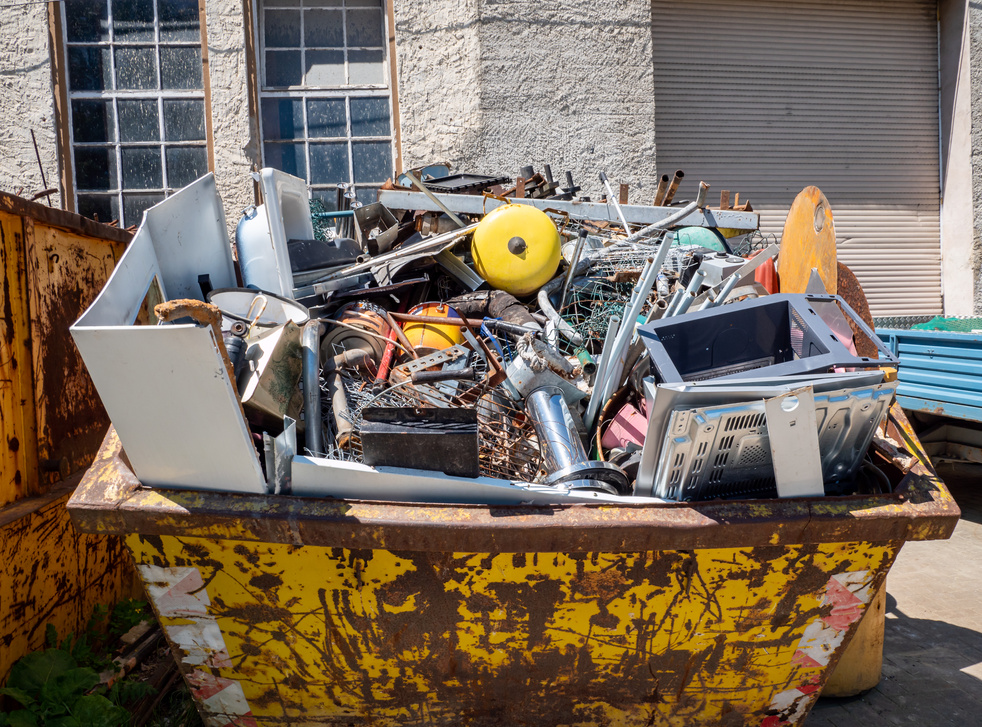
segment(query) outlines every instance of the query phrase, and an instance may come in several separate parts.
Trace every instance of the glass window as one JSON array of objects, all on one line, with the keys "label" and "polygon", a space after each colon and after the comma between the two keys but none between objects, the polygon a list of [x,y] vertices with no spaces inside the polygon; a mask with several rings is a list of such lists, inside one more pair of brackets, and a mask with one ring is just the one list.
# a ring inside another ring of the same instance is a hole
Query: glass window
[{"label": "glass window", "polygon": [[117,220],[122,227],[139,224],[144,210],[208,172],[199,7],[197,0],[64,0],[63,5],[70,105],[73,168],[76,192],[76,207],[80,214],[107,222]]},{"label": "glass window", "polygon": [[373,202],[379,185],[393,175],[393,139],[390,80],[388,76],[385,8],[382,0],[260,0],[260,39],[263,82],[260,89],[264,164],[306,179],[314,198],[323,198],[332,206],[337,183],[354,184],[359,202]]}]

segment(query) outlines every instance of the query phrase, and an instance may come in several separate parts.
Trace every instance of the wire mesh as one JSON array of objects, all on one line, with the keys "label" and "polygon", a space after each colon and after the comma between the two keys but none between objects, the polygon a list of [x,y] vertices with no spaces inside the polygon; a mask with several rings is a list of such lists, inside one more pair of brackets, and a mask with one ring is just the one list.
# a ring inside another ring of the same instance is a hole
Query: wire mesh
[{"label": "wire mesh", "polygon": [[[375,383],[373,373],[346,369],[340,377],[347,403],[347,411],[332,412],[329,392],[322,396],[325,429],[328,433],[328,458],[362,462],[361,431],[364,410],[369,407],[400,407],[473,408],[477,411],[480,473],[484,476],[510,480],[534,481],[540,469],[539,447],[533,428],[522,407],[511,399],[500,386],[490,386],[484,383],[447,381],[434,384],[413,384],[409,381],[385,388]],[[351,425],[351,434],[341,445],[337,444],[336,416]],[[473,365],[483,380],[484,367],[477,357]]]}]

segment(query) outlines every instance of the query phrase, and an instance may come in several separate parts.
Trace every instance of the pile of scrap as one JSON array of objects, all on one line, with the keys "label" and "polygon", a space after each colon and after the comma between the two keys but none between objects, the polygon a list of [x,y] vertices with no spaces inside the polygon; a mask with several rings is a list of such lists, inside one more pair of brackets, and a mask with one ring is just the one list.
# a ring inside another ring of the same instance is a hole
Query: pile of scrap
[{"label": "pile of scrap", "polygon": [[[162,300],[153,310],[160,326],[192,321],[212,328],[271,493],[427,502],[673,501],[879,492],[890,485],[865,454],[893,399],[895,384],[886,380],[881,365],[895,360],[849,303],[837,295],[831,211],[818,189],[805,190],[797,202],[781,244],[753,247],[759,218],[747,204],[732,206],[726,191],[717,210],[707,207],[708,186],[700,181],[691,199],[677,200],[684,174],[663,177],[652,206],[629,205],[623,184],[618,195],[603,173],[604,199],[592,201],[567,173],[565,186],[528,166],[518,178],[455,174],[445,167],[413,170],[384,185],[375,204],[359,205],[351,188],[339,184],[336,198],[308,201],[305,182],[268,168],[260,173],[265,204],[245,212],[234,239],[243,287],[214,289],[209,275],[196,270],[201,299]],[[832,239],[832,266],[824,255],[779,293],[774,259],[783,273],[785,259],[805,264]],[[860,308],[861,288],[849,301]]]}]

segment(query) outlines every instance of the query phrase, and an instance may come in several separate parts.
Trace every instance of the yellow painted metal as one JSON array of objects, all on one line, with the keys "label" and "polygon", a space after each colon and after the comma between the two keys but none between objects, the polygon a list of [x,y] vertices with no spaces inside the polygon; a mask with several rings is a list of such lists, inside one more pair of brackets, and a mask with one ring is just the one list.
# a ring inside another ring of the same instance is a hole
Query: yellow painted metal
[{"label": "yellow painted metal", "polygon": [[781,239],[778,261],[778,268],[782,293],[802,293],[806,290],[812,269],[816,269],[829,294],[837,294],[837,263],[835,230],[831,208],[823,193],[817,187],[809,186],[802,190],[795,199],[789,211]]},{"label": "yellow painted metal", "polygon": [[485,216],[474,231],[471,248],[476,271],[494,287],[517,296],[527,295],[537,290],[553,277],[561,260],[559,231],[545,212],[527,205],[507,204],[496,208]]},{"label": "yellow painted metal", "polygon": [[810,705],[832,659],[898,552],[900,544],[845,543],[630,553],[414,553],[131,534],[126,540],[162,623],[204,713],[218,724],[331,724],[346,720],[379,724],[459,724],[462,718],[504,724],[784,725],[796,723]]},{"label": "yellow painted metal", "polygon": [[36,437],[35,408],[31,405],[34,394],[31,360],[26,265],[26,245],[24,237],[24,222],[21,216],[0,212],[0,416],[0,507],[24,497],[39,494]]},{"label": "yellow painted metal", "polygon": [[[426,323],[406,322],[403,327],[404,333],[418,353],[424,355],[456,345],[464,341],[459,325],[437,325]],[[446,303],[426,303],[416,306],[409,311],[410,315],[445,318],[452,314],[452,309]]]},{"label": "yellow painted metal", "polygon": [[65,504],[94,456],[109,422],[67,330],[103,288],[130,234],[0,192],[0,684],[17,658],[44,645],[46,625],[52,624],[61,635],[82,633],[95,605],[110,605],[133,592],[134,574],[120,538],[81,533],[72,525]]}]

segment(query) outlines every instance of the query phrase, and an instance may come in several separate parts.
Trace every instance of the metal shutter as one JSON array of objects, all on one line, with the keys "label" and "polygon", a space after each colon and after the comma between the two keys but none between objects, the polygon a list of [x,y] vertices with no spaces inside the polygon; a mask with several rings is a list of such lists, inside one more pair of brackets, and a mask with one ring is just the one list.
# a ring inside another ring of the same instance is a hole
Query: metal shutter
[{"label": "metal shutter", "polygon": [[941,313],[938,81],[936,3],[916,0],[813,2],[794,0],[749,0],[738,4],[716,0],[655,0],[652,13],[655,77],[656,143],[659,174],[681,169],[687,174],[682,192],[700,179],[712,185],[711,196],[724,189],[742,193],[761,214],[762,231],[780,236],[788,208],[799,190],[812,183],[824,191],[834,213],[840,259],[852,268],[863,285],[875,316]]}]

